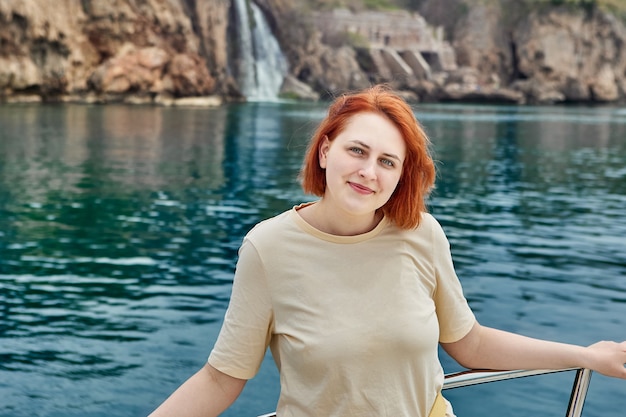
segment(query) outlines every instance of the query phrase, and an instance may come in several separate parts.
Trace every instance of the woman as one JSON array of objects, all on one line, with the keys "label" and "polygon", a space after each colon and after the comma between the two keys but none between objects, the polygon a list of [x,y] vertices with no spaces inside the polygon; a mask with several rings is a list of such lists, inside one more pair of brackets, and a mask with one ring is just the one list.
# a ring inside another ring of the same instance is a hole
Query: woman
[{"label": "woman", "polygon": [[437,354],[438,343],[460,364],[468,368],[515,369],[585,367],[613,377],[626,378],[626,343],[602,342],[586,347],[543,341],[485,327],[477,322],[464,297],[452,263],[448,241],[436,220],[425,211],[425,198],[435,182],[434,165],[428,151],[429,142],[408,104],[380,85],[365,91],[340,97],[333,104],[314,135],[305,158],[302,177],[304,191],[322,197],[316,202],[303,204],[257,225],[245,238],[240,249],[230,304],[219,336],[206,364],[154,412],[153,416],[216,416],[230,405],[259,368],[269,345],[280,372],[281,391],[277,409],[278,416],[403,416],[454,415],[450,406],[440,395],[444,375]]}]

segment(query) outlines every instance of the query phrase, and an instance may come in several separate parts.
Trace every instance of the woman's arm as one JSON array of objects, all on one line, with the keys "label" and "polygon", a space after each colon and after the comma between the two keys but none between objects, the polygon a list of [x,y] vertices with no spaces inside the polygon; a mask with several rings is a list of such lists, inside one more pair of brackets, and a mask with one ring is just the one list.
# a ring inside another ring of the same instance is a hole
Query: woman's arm
[{"label": "woman's arm", "polygon": [[231,405],[242,391],[247,380],[235,378],[221,372],[207,364],[184,383],[148,417],[212,417],[217,416]]},{"label": "woman's arm", "polygon": [[626,342],[618,343],[604,341],[585,347],[536,339],[483,326],[477,322],[470,332],[461,340],[451,343],[441,343],[444,350],[460,364],[468,368],[479,369],[507,370],[518,369],[557,369],[575,367],[588,368],[608,376],[626,379]]}]

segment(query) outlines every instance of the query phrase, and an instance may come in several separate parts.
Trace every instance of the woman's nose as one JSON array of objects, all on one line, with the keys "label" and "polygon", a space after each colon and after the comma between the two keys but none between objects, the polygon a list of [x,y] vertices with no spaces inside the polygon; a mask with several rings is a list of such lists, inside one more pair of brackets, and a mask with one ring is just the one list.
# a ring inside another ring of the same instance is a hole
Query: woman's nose
[{"label": "woman's nose", "polygon": [[361,167],[358,173],[362,177],[368,179],[375,179],[376,177],[376,166],[375,161],[369,160],[365,161],[364,162],[364,163]]}]

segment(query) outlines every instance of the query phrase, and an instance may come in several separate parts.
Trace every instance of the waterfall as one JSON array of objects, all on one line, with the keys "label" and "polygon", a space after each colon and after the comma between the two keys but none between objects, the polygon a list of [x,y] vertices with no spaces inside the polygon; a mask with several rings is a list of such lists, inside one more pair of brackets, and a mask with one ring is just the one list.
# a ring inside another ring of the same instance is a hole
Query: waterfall
[{"label": "waterfall", "polygon": [[[249,101],[271,101],[276,100],[285,75],[287,71],[287,62],[276,39],[273,35],[267,22],[260,8],[251,0],[234,0],[237,19],[238,39],[240,51],[238,73],[238,81],[243,93]],[[249,15],[250,10],[253,16]]]}]

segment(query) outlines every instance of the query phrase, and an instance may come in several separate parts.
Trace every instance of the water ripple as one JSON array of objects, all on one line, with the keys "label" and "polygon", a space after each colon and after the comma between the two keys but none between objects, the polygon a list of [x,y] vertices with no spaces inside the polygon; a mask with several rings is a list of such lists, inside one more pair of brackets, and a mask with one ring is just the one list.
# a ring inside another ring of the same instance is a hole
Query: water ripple
[{"label": "water ripple", "polygon": [[[268,106],[259,103],[200,110],[135,106],[10,106],[0,109],[0,381],[0,416],[91,417],[145,415],[207,359],[227,306],[239,244],[253,224],[313,197],[303,195],[297,179],[307,139],[325,112],[322,104],[279,103]],[[468,300],[482,323],[531,335],[584,344],[621,335],[626,327],[626,180],[626,120],[622,109],[603,108],[462,106],[419,105],[414,109],[432,139],[440,175],[429,205],[449,237],[455,264]],[[277,374],[262,369],[259,377],[249,383],[234,409],[224,416],[253,415],[275,406]],[[597,378],[591,385],[598,388],[585,407],[598,415],[615,415],[625,408],[623,386]],[[509,402],[520,406],[520,399],[567,390],[566,384],[540,384],[521,388]],[[541,412],[556,414],[563,408],[543,399]],[[472,403],[473,397],[460,394],[459,403]],[[455,365],[444,361],[446,370]]]}]

